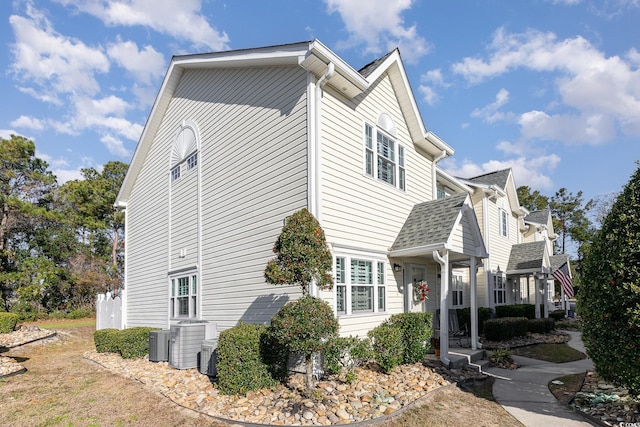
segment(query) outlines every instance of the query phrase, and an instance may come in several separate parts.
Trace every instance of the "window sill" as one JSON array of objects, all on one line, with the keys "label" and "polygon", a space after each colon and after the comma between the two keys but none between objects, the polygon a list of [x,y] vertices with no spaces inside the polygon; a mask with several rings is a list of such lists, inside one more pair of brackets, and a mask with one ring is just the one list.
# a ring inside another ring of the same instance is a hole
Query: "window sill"
[{"label": "window sill", "polygon": [[366,317],[382,315],[387,315],[387,311],[380,311],[376,312],[370,311],[372,312],[360,312],[349,314],[342,313],[338,313],[337,316],[339,318],[353,318]]}]

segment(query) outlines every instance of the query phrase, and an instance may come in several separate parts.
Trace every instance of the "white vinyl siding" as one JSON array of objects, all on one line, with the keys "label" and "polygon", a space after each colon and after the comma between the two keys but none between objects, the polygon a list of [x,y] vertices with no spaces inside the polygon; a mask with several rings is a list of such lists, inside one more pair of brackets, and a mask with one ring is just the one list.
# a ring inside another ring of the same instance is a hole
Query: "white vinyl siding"
[{"label": "white vinyl siding", "polygon": [[[167,328],[170,317],[170,287],[167,283],[169,272],[198,266],[200,311],[197,317],[218,323],[218,331],[233,326],[240,320],[265,324],[282,305],[300,295],[298,287],[274,287],[265,282],[263,273],[266,262],[274,256],[271,249],[281,230],[284,218],[307,205],[307,75],[300,67],[274,67],[241,69],[185,70],[164,115],[141,171],[137,176],[128,203],[128,304],[127,308],[128,326],[146,325]],[[180,179],[171,184],[169,154],[176,129],[186,119],[198,124],[201,146],[194,158],[187,157],[182,167]],[[201,187],[193,186],[201,175]],[[198,211],[198,200],[202,200],[202,210]]]}]

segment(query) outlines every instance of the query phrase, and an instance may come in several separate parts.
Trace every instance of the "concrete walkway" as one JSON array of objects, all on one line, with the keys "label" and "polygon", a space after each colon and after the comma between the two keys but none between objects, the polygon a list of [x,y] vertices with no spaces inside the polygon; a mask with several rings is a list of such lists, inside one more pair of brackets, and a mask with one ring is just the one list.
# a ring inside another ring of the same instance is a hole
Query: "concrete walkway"
[{"label": "concrete walkway", "polygon": [[[493,393],[497,402],[524,425],[530,427],[554,427],[593,426],[585,418],[560,404],[548,389],[549,382],[558,377],[593,369],[593,365],[590,359],[558,364],[517,356],[512,357],[520,367],[515,370],[502,369],[493,367],[485,369],[485,372],[498,376],[493,387]],[[584,346],[578,332],[569,332],[571,339],[567,344],[578,350],[584,352]]]}]

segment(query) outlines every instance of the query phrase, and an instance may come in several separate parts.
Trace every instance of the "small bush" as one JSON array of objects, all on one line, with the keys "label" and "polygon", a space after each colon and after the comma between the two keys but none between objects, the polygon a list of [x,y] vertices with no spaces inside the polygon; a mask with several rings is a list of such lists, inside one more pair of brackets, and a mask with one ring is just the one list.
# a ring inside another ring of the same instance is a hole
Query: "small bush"
[{"label": "small bush", "polygon": [[268,339],[267,326],[255,324],[241,324],[221,332],[218,341],[217,358],[218,383],[222,394],[245,394],[249,391],[265,388],[273,388],[279,383],[272,374],[272,370],[261,354],[261,342],[264,344]]},{"label": "small bush", "polygon": [[327,373],[334,374],[340,374],[344,369],[348,373],[352,371],[355,367],[361,366],[373,357],[370,339],[361,339],[352,336],[348,337],[340,337],[336,336],[326,343],[324,352],[325,358],[325,369]]},{"label": "small bush", "polygon": [[381,324],[369,332],[368,335],[372,340],[372,346],[374,354],[374,359],[384,372],[388,373],[395,367],[401,364],[404,358],[403,350],[404,346],[404,337],[401,329],[388,321],[386,321]]},{"label": "small bush", "polygon": [[401,330],[403,338],[403,363],[408,364],[419,362],[423,360],[426,355],[429,348],[429,339],[432,334],[432,313],[402,313],[391,316],[389,321],[393,326],[397,327]]},{"label": "small bush", "polygon": [[149,333],[153,330],[157,330],[157,328],[145,327],[134,327],[119,331],[120,336],[118,340],[118,351],[123,358],[131,359],[134,358],[141,358],[149,353]]},{"label": "small bush", "polygon": [[18,317],[16,314],[12,313],[0,312],[0,333],[10,333],[14,330],[16,325],[18,321]]},{"label": "small bush", "polygon": [[560,321],[564,320],[565,316],[565,310],[554,310],[549,313],[549,317],[555,320],[556,321]]},{"label": "small bush", "polygon": [[492,341],[501,341],[510,339],[514,337],[527,335],[527,319],[523,317],[508,317],[506,318],[500,318],[490,319],[484,322],[485,338]]},{"label": "small bush", "polygon": [[102,329],[94,332],[94,341],[97,353],[119,353],[119,349],[120,331],[116,329]]},{"label": "small bush", "polygon": [[555,323],[554,319],[550,318],[541,318],[537,319],[528,319],[527,326],[527,331],[533,333],[542,333],[540,334],[548,333],[555,329]]},{"label": "small bush", "polygon": [[564,321],[559,321],[555,323],[555,328],[557,329],[575,331],[581,331],[582,329],[582,324],[580,321],[576,320],[562,320]]},{"label": "small bush", "polygon": [[512,354],[509,350],[505,349],[496,349],[490,354],[489,358],[490,362],[497,366],[508,366],[513,364]]}]

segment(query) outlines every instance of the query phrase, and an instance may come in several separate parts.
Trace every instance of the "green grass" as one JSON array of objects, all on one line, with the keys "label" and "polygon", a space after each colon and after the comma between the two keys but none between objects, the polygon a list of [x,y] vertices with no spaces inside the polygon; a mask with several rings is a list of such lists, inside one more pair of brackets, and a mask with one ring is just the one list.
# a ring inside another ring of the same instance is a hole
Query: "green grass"
[{"label": "green grass", "polygon": [[586,355],[565,344],[552,344],[545,343],[541,344],[536,344],[512,349],[512,353],[516,355],[541,360],[556,363],[563,363],[585,359]]},{"label": "green grass", "polygon": [[77,327],[90,326],[95,326],[96,322],[96,318],[88,318],[84,319],[74,320],[62,319],[59,321],[55,321],[37,322],[36,324],[42,329],[64,329]]}]

